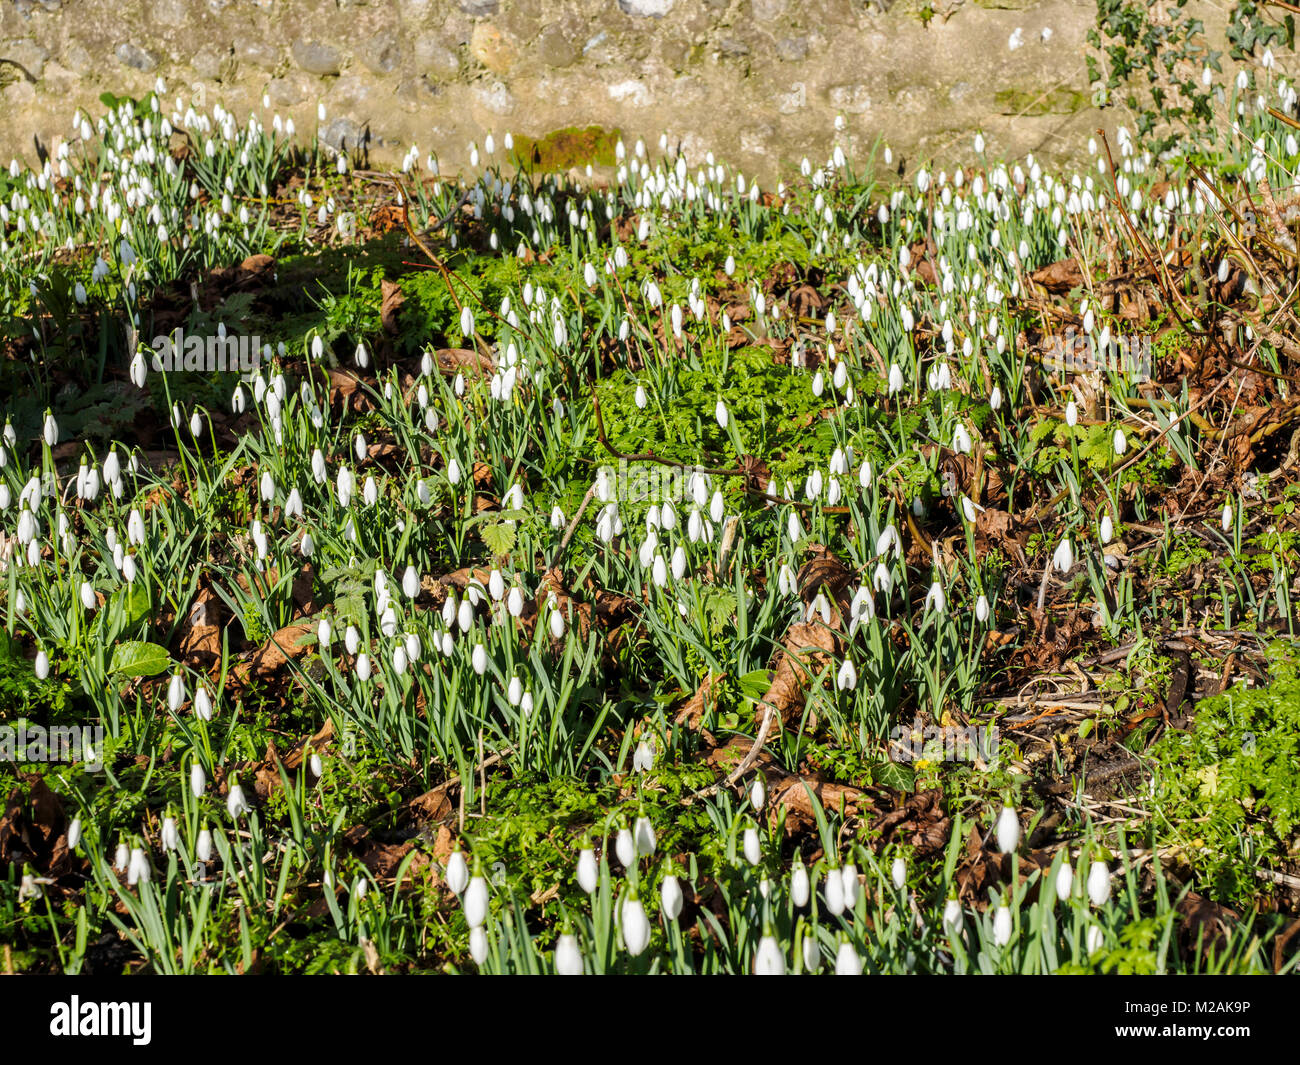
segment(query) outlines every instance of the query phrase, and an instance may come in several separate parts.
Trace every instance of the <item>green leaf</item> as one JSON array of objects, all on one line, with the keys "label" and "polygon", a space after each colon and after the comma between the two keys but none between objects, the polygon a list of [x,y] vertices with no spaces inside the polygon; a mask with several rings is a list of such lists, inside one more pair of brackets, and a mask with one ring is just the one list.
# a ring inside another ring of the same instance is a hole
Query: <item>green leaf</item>
[{"label": "green leaf", "polygon": [[480,531],[480,536],[485,546],[495,555],[507,555],[513,548],[517,539],[516,527],[511,523],[502,520],[501,522],[485,523]]},{"label": "green leaf", "polygon": [[115,646],[109,670],[109,674],[130,678],[156,675],[166,670],[171,664],[170,656],[164,647],[147,641],[128,641]]}]

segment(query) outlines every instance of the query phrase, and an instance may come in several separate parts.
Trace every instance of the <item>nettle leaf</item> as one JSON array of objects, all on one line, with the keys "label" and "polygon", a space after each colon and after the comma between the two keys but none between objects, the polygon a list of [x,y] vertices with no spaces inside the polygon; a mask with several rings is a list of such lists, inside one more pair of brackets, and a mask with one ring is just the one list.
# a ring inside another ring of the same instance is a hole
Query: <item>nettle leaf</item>
[{"label": "nettle leaf", "polygon": [[168,669],[171,664],[170,656],[164,647],[147,641],[128,641],[115,646],[109,669],[110,674],[125,678],[132,678],[157,675]]},{"label": "nettle leaf", "polygon": [[484,523],[480,531],[480,537],[485,546],[495,555],[506,555],[514,548],[517,537],[516,527],[512,522],[505,520]]}]

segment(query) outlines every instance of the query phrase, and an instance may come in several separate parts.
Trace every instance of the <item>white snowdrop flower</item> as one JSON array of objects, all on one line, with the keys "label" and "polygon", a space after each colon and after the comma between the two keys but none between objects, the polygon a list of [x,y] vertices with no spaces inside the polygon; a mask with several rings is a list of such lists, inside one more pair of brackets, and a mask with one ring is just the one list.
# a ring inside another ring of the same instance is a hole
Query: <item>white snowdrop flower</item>
[{"label": "white snowdrop flower", "polygon": [[838,868],[829,870],[824,881],[823,890],[828,911],[834,916],[842,914],[845,908],[844,887],[844,881],[840,870]]},{"label": "white snowdrop flower", "polygon": [[775,937],[769,933],[761,937],[754,959],[754,971],[756,975],[773,975],[782,976],[786,974],[786,965],[784,955]]},{"label": "white snowdrop flower", "polygon": [[367,506],[371,506],[375,505],[378,499],[378,486],[373,476],[368,475],[363,487],[363,501]]},{"label": "white snowdrop flower", "polygon": [[324,351],[323,339],[318,335],[313,337],[310,347],[311,357],[316,360],[320,360],[323,357]]},{"label": "white snowdrop flower", "polygon": [[969,433],[964,424],[958,423],[954,429],[953,442],[953,449],[959,453],[964,454],[969,454],[972,449],[972,442]]},{"label": "white snowdrop flower", "polygon": [[79,595],[82,606],[88,611],[92,611],[96,609],[97,603],[96,595],[90,582],[83,581],[80,585]]},{"label": "white snowdrop flower", "polygon": [[128,543],[137,546],[143,545],[145,537],[145,529],[142,517],[138,511],[134,509],[129,514],[127,527]]},{"label": "white snowdrop flower", "polygon": [[623,826],[616,835],[615,844],[615,854],[620,863],[626,868],[630,868],[635,863],[636,855],[636,847],[634,838],[630,829]]},{"label": "white snowdrop flower", "polygon": [[975,610],[975,614],[978,621],[982,624],[986,622],[990,615],[990,605],[986,595],[982,594],[977,599]]},{"label": "white snowdrop flower", "polygon": [[796,512],[792,510],[789,515],[787,521],[787,534],[792,543],[797,543],[804,535],[802,525]]},{"label": "white snowdrop flower", "polygon": [[79,817],[74,817],[70,823],[67,832],[67,845],[69,850],[75,851],[81,839],[82,829],[81,821]]},{"label": "white snowdrop flower", "polygon": [[514,676],[509,681],[507,687],[507,701],[512,706],[518,706],[522,700],[523,692],[522,682],[518,676]]},{"label": "white snowdrop flower", "polygon": [[213,714],[213,708],[210,695],[204,685],[200,684],[195,692],[192,707],[196,717],[204,721],[210,721]]},{"label": "white snowdrop flower", "polygon": [[1116,428],[1113,435],[1113,447],[1114,451],[1117,456],[1122,455],[1127,451],[1127,440],[1123,431],[1121,428]]},{"label": "white snowdrop flower", "polygon": [[941,615],[945,612],[946,604],[945,594],[941,584],[936,580],[931,584],[924,601],[924,607],[926,611],[934,610],[935,613]]},{"label": "white snowdrop flower", "polygon": [[201,797],[206,787],[206,776],[204,770],[197,761],[191,764],[190,775],[190,786],[192,794],[195,798]]},{"label": "white snowdrop flower", "polygon": [[363,652],[357,656],[355,667],[358,679],[363,683],[369,680],[372,672],[369,655]]},{"label": "white snowdrop flower", "polygon": [[766,801],[766,789],[764,779],[761,773],[756,775],[749,792],[750,803],[756,812],[761,811]]},{"label": "white snowdrop flower", "polygon": [[727,408],[723,400],[719,399],[716,404],[715,409],[715,417],[720,428],[724,430],[728,427],[729,416]]},{"label": "white snowdrop flower", "polygon": [[638,384],[634,396],[634,400],[638,409],[645,409],[648,402],[648,397],[644,386]]},{"label": "white snowdrop flower", "polygon": [[856,670],[851,660],[846,658],[839,669],[836,680],[837,689],[841,691],[853,691],[857,685],[857,677]]},{"label": "white snowdrop flower", "polygon": [[845,938],[839,945],[836,956],[835,969],[835,975],[861,975],[863,971],[863,963],[854,946]]},{"label": "white snowdrop flower", "polygon": [[597,864],[593,850],[589,848],[584,848],[580,852],[577,864],[576,875],[577,882],[582,890],[589,895],[595,892],[599,882],[599,877]]},{"label": "white snowdrop flower", "polygon": [[956,939],[961,933],[964,921],[963,911],[959,901],[953,897],[946,902],[942,917],[942,926],[950,939]]},{"label": "white snowdrop flower", "polygon": [[635,895],[631,895],[624,900],[621,909],[621,932],[625,947],[632,956],[640,955],[646,948],[650,942],[651,929],[642,904]]},{"label": "white snowdrop flower", "polygon": [[1113,522],[1109,514],[1103,514],[1100,522],[1099,531],[1101,541],[1103,545],[1110,543],[1114,534]]},{"label": "white snowdrop flower", "polygon": [[262,473],[259,484],[259,493],[260,497],[263,502],[272,502],[275,494],[275,487],[274,480],[270,472],[268,471]]},{"label": "white snowdrop flower", "polygon": [[1013,930],[1013,924],[1011,910],[1005,905],[1000,905],[995,912],[993,927],[994,944],[1000,948],[1005,946],[1011,941]]},{"label": "white snowdrop flower", "polygon": [[47,408],[44,419],[43,426],[43,438],[46,444],[52,448],[58,443],[59,435],[59,428],[56,420]]},{"label": "white snowdrop flower", "polygon": [[1078,412],[1076,402],[1072,399],[1067,402],[1065,410],[1065,419],[1068,426],[1073,427],[1077,424],[1078,418]]},{"label": "white snowdrop flower", "polygon": [[205,863],[211,860],[213,852],[213,837],[210,829],[204,825],[200,831],[195,850],[197,856],[200,862]]},{"label": "white snowdrop flower", "polygon": [[889,370],[888,379],[888,392],[891,396],[896,394],[902,390],[904,383],[901,367],[896,363],[892,363]]},{"label": "white snowdrop flower", "polygon": [[1075,559],[1071,542],[1067,536],[1060,543],[1055,550],[1052,559],[1053,567],[1063,574],[1068,574],[1073,567]]},{"label": "white snowdrop flower", "polygon": [[392,654],[392,664],[395,672],[400,676],[406,673],[408,662],[406,651],[404,646],[399,644],[394,650]]},{"label": "white snowdrop flower", "polygon": [[557,975],[584,975],[585,968],[577,937],[571,933],[564,933],[559,936],[554,955],[556,971]]},{"label": "white snowdrop flower", "polygon": [[760,864],[762,859],[761,843],[757,829],[751,826],[745,829],[743,835],[743,853],[751,865],[756,866]]},{"label": "white snowdrop flower", "polygon": [[1225,502],[1221,516],[1221,528],[1225,533],[1231,530],[1234,523],[1234,514],[1230,503]]},{"label": "white snowdrop flower", "polygon": [[163,821],[160,832],[161,842],[164,849],[169,851],[177,849],[179,841],[179,834],[174,817],[168,816]]},{"label": "white snowdrop flower", "polygon": [[250,809],[241,786],[236,780],[231,786],[228,793],[226,806],[228,813],[232,820],[236,820]]},{"label": "white snowdrop flower", "polygon": [[169,681],[167,699],[169,711],[176,713],[185,700],[186,695],[183,678],[180,673],[174,673]]},{"label": "white snowdrop flower", "polygon": [[1086,949],[1090,955],[1097,953],[1103,949],[1105,941],[1104,933],[1100,925],[1095,924],[1091,924],[1088,929],[1086,935]]},{"label": "white snowdrop flower", "polygon": [[660,890],[661,904],[661,909],[665,918],[669,921],[676,921],[682,912],[684,897],[680,882],[674,874],[668,874],[663,879]]},{"label": "white snowdrop flower", "polygon": [[462,902],[465,916],[468,925],[472,929],[482,926],[487,917],[489,902],[489,894],[487,880],[482,876],[476,875],[471,878],[464,893]]},{"label": "white snowdrop flower", "polygon": [[1062,902],[1068,901],[1072,893],[1074,877],[1071,863],[1067,859],[1062,864],[1055,879],[1054,886],[1058,900]]},{"label": "white snowdrop flower", "polygon": [[999,386],[994,386],[990,394],[989,400],[991,409],[995,411],[999,410],[1002,404],[1003,397],[1002,392]]},{"label": "white snowdrop flower", "polygon": [[656,836],[651,822],[646,816],[637,817],[633,832],[637,856],[647,856],[653,854],[656,846]]},{"label": "white snowdrop flower", "polygon": [[522,614],[524,599],[522,591],[518,586],[514,586],[510,591],[507,597],[507,608],[510,615],[517,618]]},{"label": "white snowdrop flower", "polygon": [[1005,854],[1012,853],[1017,849],[1021,833],[1020,824],[1015,810],[1009,806],[1003,806],[997,821],[995,834],[999,853]]},{"label": "white snowdrop flower", "polygon": [[1098,907],[1105,905],[1110,899],[1111,893],[1110,872],[1106,862],[1099,860],[1094,860],[1090,867],[1087,882],[1087,891],[1089,899],[1093,906]]},{"label": "white snowdrop flower", "polygon": [[891,880],[897,890],[902,891],[906,882],[906,864],[902,857],[895,857],[891,866]]},{"label": "white snowdrop flower", "polygon": [[445,872],[445,878],[448,888],[456,895],[461,895],[469,885],[470,871],[463,851],[456,848],[449,857]]},{"label": "white snowdrop flower", "polygon": [[127,873],[128,885],[134,886],[140,883],[147,883],[151,875],[151,868],[145,855],[144,850],[140,847],[135,847],[131,851]]}]

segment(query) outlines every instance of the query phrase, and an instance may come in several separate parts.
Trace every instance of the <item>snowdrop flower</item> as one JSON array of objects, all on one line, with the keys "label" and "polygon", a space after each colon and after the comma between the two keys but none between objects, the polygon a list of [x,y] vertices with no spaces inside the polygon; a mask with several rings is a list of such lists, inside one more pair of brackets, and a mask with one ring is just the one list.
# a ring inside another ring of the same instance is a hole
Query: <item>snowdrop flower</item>
[{"label": "snowdrop flower", "polygon": [[615,843],[615,854],[620,864],[629,869],[634,865],[636,857],[636,846],[634,837],[630,829],[623,827],[617,833]]},{"label": "snowdrop flower", "polygon": [[570,933],[560,934],[555,950],[555,962],[557,975],[584,975],[584,965],[577,937]]},{"label": "snowdrop flower", "polygon": [[669,874],[664,877],[661,886],[661,909],[666,919],[670,921],[676,921],[683,909],[683,893],[678,879],[675,875]]},{"label": "snowdrop flower", "polygon": [[136,847],[131,850],[127,875],[128,885],[134,886],[140,883],[147,883],[151,875],[151,869],[142,847]]},{"label": "snowdrop flower", "polygon": [[1086,948],[1090,956],[1103,949],[1104,945],[1104,934],[1102,928],[1096,924],[1089,925],[1086,935]]},{"label": "snowdrop flower", "polygon": [[750,864],[755,866],[759,865],[762,859],[762,853],[761,844],[757,830],[752,825],[743,830],[743,853]]},{"label": "snowdrop flower", "polygon": [[488,883],[482,875],[475,875],[470,880],[463,897],[463,907],[466,920],[471,929],[481,927],[487,916],[489,901]]},{"label": "snowdrop flower", "polygon": [[942,917],[942,925],[950,939],[954,939],[961,934],[964,921],[964,915],[960,902],[954,898],[950,898],[946,902]]},{"label": "snowdrop flower", "polygon": [[792,871],[790,892],[792,902],[798,909],[807,905],[811,896],[811,886],[808,872],[802,861],[797,858],[796,863]]},{"label": "snowdrop flower", "polygon": [[82,825],[79,817],[74,817],[67,830],[67,845],[69,849],[75,851],[80,841],[82,832]]},{"label": "snowdrop flower", "polygon": [[1068,537],[1062,539],[1053,554],[1052,561],[1053,566],[1063,574],[1068,574],[1074,565],[1075,559],[1071,542]]},{"label": "snowdrop flower", "polygon": [[995,912],[993,928],[994,944],[999,947],[1004,947],[1011,941],[1013,928],[1012,915],[1010,909],[1005,905],[1000,905]]},{"label": "snowdrop flower", "polygon": [[206,776],[204,770],[197,761],[191,764],[190,777],[190,786],[192,794],[195,798],[201,797],[206,787]]},{"label": "snowdrop flower", "polygon": [[902,371],[897,363],[892,363],[889,369],[888,376],[888,394],[892,396],[896,394],[902,390],[904,383]]},{"label": "snowdrop flower", "polygon": [[1014,853],[1017,849],[1021,833],[1021,827],[1015,810],[1009,806],[1004,806],[999,815],[996,826],[996,839],[999,853],[1005,854]]},{"label": "snowdrop flower", "polygon": [[1101,519],[1099,531],[1101,541],[1103,545],[1110,543],[1113,537],[1113,523],[1109,514],[1104,514]]},{"label": "snowdrop flower", "polygon": [[1002,404],[1003,395],[1000,387],[994,386],[989,397],[990,408],[995,411],[999,410]]},{"label": "snowdrop flower", "polygon": [[776,939],[769,930],[761,937],[754,961],[754,970],[756,975],[776,975],[781,976],[786,974],[786,965],[784,956]]},{"label": "snowdrop flower", "polygon": [[652,855],[656,846],[656,836],[652,824],[646,816],[641,816],[636,820],[633,833],[638,857]]},{"label": "snowdrop flower", "polygon": [[34,668],[35,674],[38,679],[43,681],[49,676],[50,668],[50,662],[47,654],[43,649],[37,653],[35,661]]},{"label": "snowdrop flower", "polygon": [[1103,906],[1109,899],[1111,894],[1110,873],[1106,862],[1099,860],[1094,860],[1091,864],[1087,881],[1087,892],[1092,905],[1098,907]]},{"label": "snowdrop flower", "polygon": [[471,653],[471,665],[477,675],[481,676],[485,673],[487,665],[487,652],[483,643],[476,643]]},{"label": "snowdrop flower", "polygon": [[1059,901],[1064,902],[1068,901],[1072,892],[1074,876],[1071,864],[1068,860],[1063,862],[1058,872],[1054,886]]},{"label": "snowdrop flower", "polygon": [[764,778],[761,773],[756,775],[749,792],[749,796],[752,807],[757,812],[761,811],[766,801],[766,791]]},{"label": "snowdrop flower", "polygon": [[463,852],[458,849],[453,851],[449,857],[445,873],[446,884],[454,894],[459,895],[465,891],[469,883],[469,868]]},{"label": "snowdrop flower", "polygon": [[248,812],[250,808],[246,799],[242,788],[236,780],[229,789],[227,800],[227,807],[228,813],[232,820],[236,820],[242,815]]},{"label": "snowdrop flower", "polygon": [[80,583],[79,596],[82,606],[88,611],[94,611],[97,605],[97,599],[93,587],[89,582],[84,581]]},{"label": "snowdrop flower", "polygon": [[846,938],[841,941],[836,954],[835,975],[861,975],[863,971],[863,962],[851,943]]},{"label": "snowdrop flower", "polygon": [[959,453],[964,454],[969,454],[972,449],[972,443],[970,435],[964,424],[958,423],[954,430],[953,443],[953,449]]},{"label": "snowdrop flower", "polygon": [[1221,528],[1226,533],[1232,528],[1234,517],[1231,505],[1225,502],[1223,509],[1221,519]]},{"label": "snowdrop flower", "polygon": [[185,700],[184,680],[180,673],[174,673],[169,682],[167,699],[169,711],[176,713]]},{"label": "snowdrop flower", "polygon": [[845,908],[844,887],[844,881],[840,868],[829,870],[825,879],[823,890],[828,911],[834,916],[842,914]]},{"label": "snowdrop flower", "polygon": [[945,611],[946,603],[944,591],[940,583],[935,579],[927,592],[924,603],[924,607],[927,612],[933,609],[936,614],[942,615]]},{"label": "snowdrop flower", "polygon": [[715,409],[715,417],[720,428],[724,430],[728,427],[729,416],[727,408],[722,400],[718,399]]},{"label": "snowdrop flower", "polygon": [[213,839],[211,831],[205,824],[201,829],[196,844],[196,855],[200,862],[207,863],[211,858],[213,850]]},{"label": "snowdrop flower", "polygon": [[645,950],[649,943],[651,932],[650,924],[640,901],[633,893],[624,900],[620,910],[621,920],[621,930],[624,946],[631,955],[638,956]]},{"label": "snowdrop flower", "polygon": [[851,659],[846,658],[839,669],[836,680],[836,686],[839,691],[851,691],[855,689],[857,684],[857,674]]},{"label": "snowdrop flower", "polygon": [[986,595],[982,594],[977,599],[975,610],[975,614],[978,621],[982,624],[986,622],[990,615],[990,606]]},{"label": "snowdrop flower", "polygon": [[362,653],[357,656],[356,663],[356,672],[359,680],[364,683],[369,680],[371,673],[371,665],[369,655],[365,653]]},{"label": "snowdrop flower", "polygon": [[173,817],[168,816],[164,820],[161,827],[161,841],[165,850],[175,850],[179,841],[179,835],[176,823]]},{"label": "snowdrop flower", "polygon": [[59,428],[57,422],[50,411],[46,409],[43,427],[43,438],[46,444],[52,448],[57,444],[59,436]]},{"label": "snowdrop flower", "polygon": [[1127,441],[1124,433],[1122,429],[1116,427],[1113,437],[1113,447],[1114,451],[1117,456],[1123,455],[1127,450]]},{"label": "snowdrop flower", "polygon": [[477,966],[482,966],[486,960],[489,952],[489,946],[485,929],[481,925],[470,928],[469,947],[471,957]]},{"label": "snowdrop flower", "polygon": [[1068,426],[1073,427],[1077,425],[1078,417],[1077,405],[1073,399],[1067,402],[1065,410],[1065,419]]},{"label": "snowdrop flower", "polygon": [[599,882],[598,870],[594,852],[590,847],[581,849],[577,863],[576,878],[581,889],[589,895],[595,891]]},{"label": "snowdrop flower", "polygon": [[902,857],[896,857],[893,862],[891,868],[891,879],[896,889],[900,891],[904,888],[906,880],[906,865]]}]

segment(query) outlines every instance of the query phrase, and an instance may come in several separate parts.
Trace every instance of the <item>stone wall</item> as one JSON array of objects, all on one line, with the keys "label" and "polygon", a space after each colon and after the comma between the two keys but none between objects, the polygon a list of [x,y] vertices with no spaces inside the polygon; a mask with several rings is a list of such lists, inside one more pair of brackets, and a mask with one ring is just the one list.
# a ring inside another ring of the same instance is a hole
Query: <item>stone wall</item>
[{"label": "stone wall", "polygon": [[162,75],[173,93],[189,86],[207,106],[219,101],[239,115],[261,107],[264,92],[273,111],[293,116],[300,132],[315,128],[318,102],[326,104],[325,139],[352,147],[364,140],[374,162],[394,162],[412,142],[456,167],[489,130],[539,138],[555,130],[592,125],[655,141],[664,130],[697,158],[709,149],[750,171],[769,177],[808,154],[829,153],[836,113],[846,116],[848,146],[864,154],[881,135],[901,154],[946,157],[952,144],[965,153],[973,129],[984,129],[991,152],[1055,156],[1074,153],[1097,117],[1089,111],[1083,40],[1096,12],[1091,0],[837,0],[0,0],[0,157],[34,154],[35,137],[46,146],[69,129],[76,106],[95,107],[100,92],[141,95]]}]

